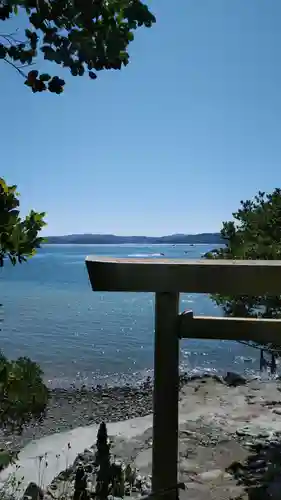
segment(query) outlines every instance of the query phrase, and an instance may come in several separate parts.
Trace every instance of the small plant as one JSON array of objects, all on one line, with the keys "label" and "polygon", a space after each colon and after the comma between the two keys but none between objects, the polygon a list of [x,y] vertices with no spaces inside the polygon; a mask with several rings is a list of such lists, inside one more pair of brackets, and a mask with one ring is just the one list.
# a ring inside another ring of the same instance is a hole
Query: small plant
[{"label": "small plant", "polygon": [[[13,500],[16,498],[18,498],[21,491],[22,485],[21,487],[24,477],[18,480],[16,472],[14,472],[10,474],[8,478],[5,482],[0,488],[0,500]],[[16,471],[18,471],[19,467],[20,466],[16,466]]]},{"label": "small plant", "polygon": [[106,500],[109,494],[109,488],[111,477],[110,447],[107,431],[106,425],[103,421],[100,425],[97,435],[97,440],[96,444],[97,448],[96,459],[96,466],[98,467],[96,487],[96,496],[101,500]]},{"label": "small plant", "polygon": [[111,469],[111,482],[112,486],[111,490],[111,494],[115,497],[123,498],[125,494],[125,478],[124,471],[121,463],[116,462],[112,464]]},{"label": "small plant", "polygon": [[126,467],[124,472],[125,476],[125,482],[127,482],[131,491],[136,479],[136,470],[137,469],[133,468],[129,463]]},{"label": "small plant", "polygon": [[44,484],[44,480],[46,468],[48,467],[48,454],[46,453],[43,455],[41,455],[37,458],[38,462],[38,478],[37,483],[39,488],[43,488]]},{"label": "small plant", "polygon": [[85,500],[88,498],[87,487],[87,477],[83,466],[79,466],[77,469],[75,476],[74,491],[74,500]]},{"label": "small plant", "polygon": [[135,480],[135,470],[129,464],[126,468],[120,461],[112,461],[111,458],[110,447],[111,447],[107,432],[106,424],[102,422],[98,430],[96,446],[97,448],[95,464],[97,468],[96,490],[95,495],[100,500],[106,500],[109,494],[110,495],[121,498],[125,496],[126,489],[125,485],[127,484],[127,489],[131,490]]}]

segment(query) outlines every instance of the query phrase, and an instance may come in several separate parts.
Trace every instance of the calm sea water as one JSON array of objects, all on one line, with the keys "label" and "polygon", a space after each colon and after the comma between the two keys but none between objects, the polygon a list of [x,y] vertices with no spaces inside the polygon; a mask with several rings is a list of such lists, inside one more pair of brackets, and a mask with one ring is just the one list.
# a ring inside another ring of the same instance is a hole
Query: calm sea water
[{"label": "calm sea water", "polygon": [[[44,370],[46,378],[52,385],[68,386],[72,382],[89,384],[106,382],[132,382],[140,379],[149,374],[153,368],[154,306],[153,294],[144,293],[103,293],[91,292],[85,265],[85,257],[92,254],[114,256],[159,257],[160,252],[171,258],[199,258],[210,248],[206,245],[148,246],[121,245],[117,246],[95,245],[45,245],[36,256],[27,263],[13,268],[8,265],[1,270],[1,300],[3,307],[0,311],[3,318],[1,337],[1,348],[8,357],[28,356],[40,363]],[[190,340],[181,342],[181,367],[189,371],[211,371],[231,369],[242,372],[256,370],[258,366],[258,351],[236,343],[221,341],[202,341]],[[181,310],[192,309],[196,315],[219,315],[220,311],[207,296],[182,294],[181,299]]]}]

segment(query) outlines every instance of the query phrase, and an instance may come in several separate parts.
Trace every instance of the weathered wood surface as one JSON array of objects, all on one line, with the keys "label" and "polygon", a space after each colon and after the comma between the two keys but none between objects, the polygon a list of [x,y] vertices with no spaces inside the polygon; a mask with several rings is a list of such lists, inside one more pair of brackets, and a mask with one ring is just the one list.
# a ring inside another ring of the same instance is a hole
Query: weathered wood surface
[{"label": "weathered wood surface", "polygon": [[116,259],[108,257],[86,257],[86,263],[90,280],[93,290],[100,291],[162,292],[214,293],[229,294],[237,295],[242,294],[257,295],[267,293],[274,295],[281,295],[281,261],[248,261],[207,260],[203,259],[195,260],[149,259]]},{"label": "weathered wood surface", "polygon": [[[156,492],[159,490],[173,488],[177,481],[178,441],[178,418],[179,364],[179,340],[177,334],[179,298],[179,294],[175,293],[157,293],[155,301],[155,340],[154,363],[154,390],[153,413],[153,440],[152,463],[152,491]],[[164,497],[170,500],[176,500],[178,491],[174,490],[166,494]]]},{"label": "weathered wood surface", "polygon": [[194,316],[189,311],[179,316],[178,332],[179,338],[209,339],[224,340],[231,340],[235,341],[244,340],[258,342],[270,342],[281,345],[281,320],[273,319],[235,318],[208,317],[204,316],[198,317]]}]

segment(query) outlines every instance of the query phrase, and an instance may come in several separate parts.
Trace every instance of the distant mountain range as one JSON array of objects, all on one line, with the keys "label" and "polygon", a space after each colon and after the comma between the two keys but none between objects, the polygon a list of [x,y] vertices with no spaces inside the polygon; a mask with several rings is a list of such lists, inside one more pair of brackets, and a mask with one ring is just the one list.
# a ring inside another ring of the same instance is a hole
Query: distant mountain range
[{"label": "distant mountain range", "polygon": [[212,244],[222,244],[223,241],[219,233],[202,233],[198,234],[187,235],[183,234],[176,234],[158,237],[136,236],[120,236],[109,234],[75,234],[60,236],[50,236],[46,238],[48,244],[137,244]]}]

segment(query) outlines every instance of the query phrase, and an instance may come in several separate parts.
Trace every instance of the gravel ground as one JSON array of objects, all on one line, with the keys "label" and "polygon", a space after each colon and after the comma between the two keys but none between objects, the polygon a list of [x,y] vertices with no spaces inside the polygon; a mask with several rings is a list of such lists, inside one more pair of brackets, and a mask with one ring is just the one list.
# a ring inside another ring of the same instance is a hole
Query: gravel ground
[{"label": "gravel ground", "polygon": [[30,441],[47,435],[72,429],[81,426],[85,426],[106,421],[114,422],[147,415],[152,412],[152,389],[151,384],[144,384],[141,388],[128,387],[130,386],[96,389],[89,390],[87,389],[76,390],[55,389],[51,391],[51,396],[46,413],[45,418],[40,422],[31,423],[25,427],[21,434],[17,434],[6,431],[0,431],[0,448],[15,450],[19,450]]},{"label": "gravel ground", "polygon": [[[152,412],[152,383],[150,377],[143,384],[137,387],[129,386],[103,387],[99,386],[90,389],[86,388],[54,389],[51,390],[51,395],[45,416],[40,422],[31,422],[26,426],[21,434],[9,431],[0,430],[0,448],[13,451],[18,451],[33,439],[37,439],[57,432],[61,432],[73,429],[82,426],[101,423],[102,421],[109,422],[116,422],[147,415]],[[180,387],[191,379],[185,373],[180,376]]]}]

